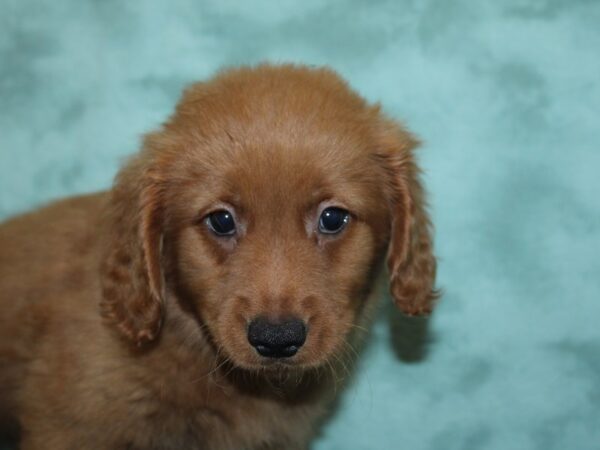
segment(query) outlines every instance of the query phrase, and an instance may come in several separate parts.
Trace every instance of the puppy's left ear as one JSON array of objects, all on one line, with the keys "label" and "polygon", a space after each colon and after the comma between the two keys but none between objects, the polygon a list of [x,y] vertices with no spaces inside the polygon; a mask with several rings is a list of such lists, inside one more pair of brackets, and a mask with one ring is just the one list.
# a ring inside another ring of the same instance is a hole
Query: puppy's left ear
[{"label": "puppy's left ear", "polygon": [[431,223],[426,208],[425,195],[419,177],[419,170],[412,155],[419,142],[398,124],[388,119],[383,118],[378,131],[378,145],[377,156],[385,170],[387,178],[386,188],[390,207],[391,225],[391,236],[388,251],[387,263],[389,272],[391,293],[397,307],[407,315],[427,315],[432,311],[435,301],[439,295],[435,288],[436,261],[433,252]]}]

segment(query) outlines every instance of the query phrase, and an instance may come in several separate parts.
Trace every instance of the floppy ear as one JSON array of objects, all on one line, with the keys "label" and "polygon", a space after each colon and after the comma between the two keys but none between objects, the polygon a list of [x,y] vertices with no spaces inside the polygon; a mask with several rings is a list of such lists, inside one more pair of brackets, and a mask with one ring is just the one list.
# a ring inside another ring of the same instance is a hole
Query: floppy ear
[{"label": "floppy ear", "polygon": [[379,148],[378,155],[386,171],[388,196],[391,210],[391,234],[387,261],[390,279],[391,293],[397,307],[407,315],[425,315],[431,312],[438,293],[435,289],[436,260],[433,254],[431,223],[426,208],[425,196],[419,177],[419,170],[414,160],[412,152],[419,142],[394,122],[384,119],[379,132]]},{"label": "floppy ear", "polygon": [[150,167],[149,155],[142,153],[119,173],[111,193],[108,215],[108,240],[103,244],[107,246],[101,269],[102,296],[101,311],[104,318],[110,323],[114,324],[120,332],[138,346],[154,340],[159,334],[163,313],[163,277],[160,264],[162,241],[162,204],[159,177]]}]

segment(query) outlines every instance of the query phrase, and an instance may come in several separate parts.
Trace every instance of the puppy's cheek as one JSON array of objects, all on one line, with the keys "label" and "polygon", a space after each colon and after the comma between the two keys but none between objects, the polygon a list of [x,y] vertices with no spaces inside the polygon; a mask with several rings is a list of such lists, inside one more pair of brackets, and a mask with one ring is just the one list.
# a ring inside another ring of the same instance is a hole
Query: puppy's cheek
[{"label": "puppy's cheek", "polygon": [[250,315],[250,306],[247,300],[242,297],[228,297],[223,299],[220,308],[220,312],[215,322],[216,324],[215,336],[218,344],[227,357],[236,365],[242,367],[250,367],[258,364],[258,358],[254,350],[248,341],[247,334],[247,319]]},{"label": "puppy's cheek", "polygon": [[[346,351],[345,347],[345,343],[354,319],[354,309],[347,304],[347,301],[345,306],[339,307],[324,308],[313,316],[309,321],[308,325],[309,331],[307,340],[299,355],[298,362],[308,366],[319,366],[327,363],[327,361],[337,359]],[[339,306],[341,302],[336,302]]]},{"label": "puppy's cheek", "polygon": [[357,326],[360,321],[358,316],[363,313],[369,292],[380,257],[372,231],[365,223],[358,223],[349,238],[335,247],[335,253],[330,254],[330,263],[329,280],[323,287],[319,297],[321,301],[313,302],[309,305],[303,305],[304,309],[312,311],[309,327],[309,336],[305,345],[305,364],[310,365],[320,365],[328,361],[347,357],[352,351],[349,347],[348,342],[352,329]]},{"label": "puppy's cheek", "polygon": [[335,284],[344,296],[350,298],[353,303],[357,303],[363,300],[365,293],[366,286],[371,285],[372,278],[376,263],[378,259],[378,252],[375,246],[375,239],[371,230],[365,223],[358,223],[351,237],[340,246],[332,257],[331,266],[331,271],[335,280]]},{"label": "puppy's cheek", "polygon": [[180,236],[178,242],[176,259],[177,263],[177,285],[182,289],[178,293],[183,299],[187,310],[198,318],[202,324],[206,326],[213,338],[216,334],[216,326],[221,312],[223,285],[226,278],[225,268],[217,263],[202,241],[198,236],[197,230],[190,228],[183,231]]},{"label": "puppy's cheek", "polygon": [[190,227],[182,230],[178,236],[175,259],[177,265],[176,272],[179,286],[184,287],[179,294],[184,299],[185,309],[197,318],[200,324],[197,331],[212,343],[217,354],[230,360],[238,366],[248,366],[252,361],[252,357],[257,358],[249,350],[253,350],[247,341],[246,320],[249,305],[245,299],[236,297],[233,292],[239,291],[235,285],[240,283],[239,276],[232,275],[230,265],[221,263],[197,229]]}]

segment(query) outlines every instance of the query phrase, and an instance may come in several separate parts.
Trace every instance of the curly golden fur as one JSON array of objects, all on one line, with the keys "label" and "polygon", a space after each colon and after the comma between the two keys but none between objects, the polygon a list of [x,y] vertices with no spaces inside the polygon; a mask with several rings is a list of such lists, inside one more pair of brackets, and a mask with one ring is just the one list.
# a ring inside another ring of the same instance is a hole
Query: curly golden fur
[{"label": "curly golden fur", "polygon": [[[145,138],[142,150],[121,170],[111,191],[64,200],[0,225],[0,418],[19,421],[22,449],[282,449],[305,448],[335,392],[335,375],[366,321],[374,299],[373,286],[386,258],[393,300],[408,315],[428,314],[434,302],[435,259],[432,252],[431,230],[413,151],[417,141],[406,131],[356,94],[331,69],[262,65],[225,71],[211,80],[189,87],[167,124]],[[276,322],[293,316],[305,324],[306,340],[294,356],[283,358],[264,357],[249,343],[248,324],[258,316]],[[322,233],[319,216],[331,206],[348,212],[346,227],[337,233]],[[225,210],[235,218],[235,235],[217,235],[207,221],[213,212]]]}]

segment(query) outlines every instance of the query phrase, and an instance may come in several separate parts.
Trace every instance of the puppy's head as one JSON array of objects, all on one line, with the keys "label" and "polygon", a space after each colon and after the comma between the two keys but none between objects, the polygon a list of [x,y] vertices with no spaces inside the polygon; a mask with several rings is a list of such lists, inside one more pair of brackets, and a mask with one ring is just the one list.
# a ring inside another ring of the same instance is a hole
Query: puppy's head
[{"label": "puppy's head", "polygon": [[126,336],[138,344],[156,339],[164,316],[174,307],[196,320],[198,335],[204,335],[237,366],[250,369],[278,363],[307,367],[320,365],[339,352],[353,327],[360,321],[375,274],[386,254],[392,295],[400,310],[412,315],[429,313],[434,299],[435,262],[430,239],[430,226],[412,152],[416,142],[403,128],[384,117],[376,106],[370,106],[331,71],[290,66],[262,66],[229,71],[187,90],[169,122],[158,132],[147,136],[143,151],[120,174],[112,194],[112,241],[103,265],[103,312]]}]

